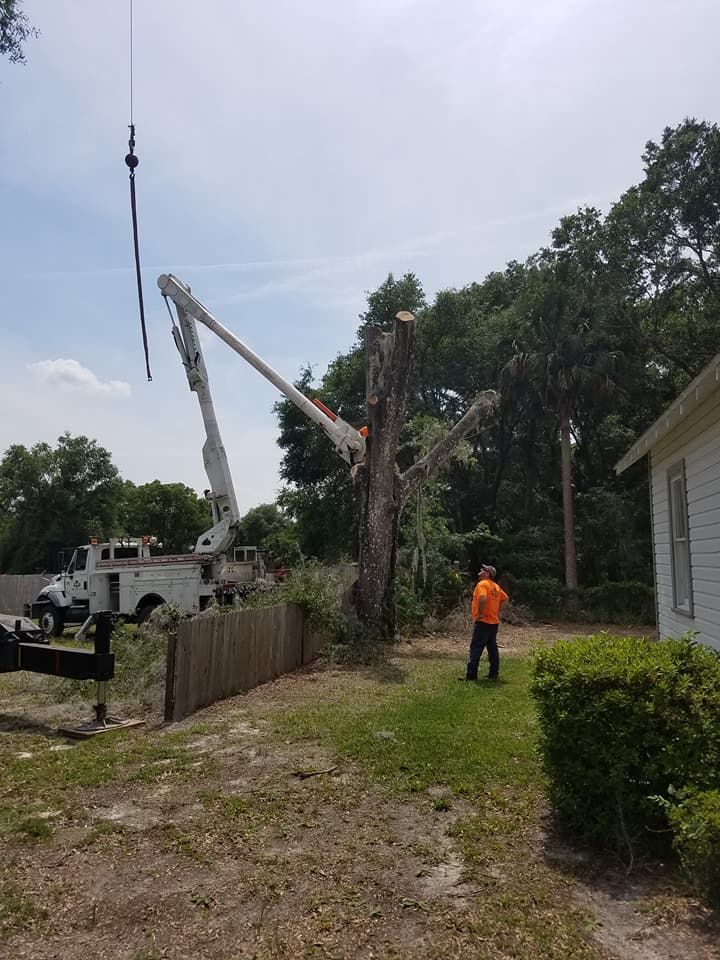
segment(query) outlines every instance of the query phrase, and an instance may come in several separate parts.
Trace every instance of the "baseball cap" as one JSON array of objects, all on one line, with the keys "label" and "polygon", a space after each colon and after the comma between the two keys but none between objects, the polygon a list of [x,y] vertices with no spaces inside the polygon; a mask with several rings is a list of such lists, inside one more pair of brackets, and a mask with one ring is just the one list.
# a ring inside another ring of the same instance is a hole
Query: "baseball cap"
[{"label": "baseball cap", "polygon": [[494,566],[487,564],[481,564],[481,572],[484,571],[490,575],[490,577],[494,579],[496,576],[496,569]]}]

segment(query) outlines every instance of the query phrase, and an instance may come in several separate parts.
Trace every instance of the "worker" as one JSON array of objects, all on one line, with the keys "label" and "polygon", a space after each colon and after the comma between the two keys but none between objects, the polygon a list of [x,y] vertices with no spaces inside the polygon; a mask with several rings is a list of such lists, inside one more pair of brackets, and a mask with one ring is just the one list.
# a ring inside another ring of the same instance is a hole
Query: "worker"
[{"label": "worker", "polygon": [[479,662],[483,652],[487,647],[489,663],[488,679],[494,681],[498,680],[499,670],[499,655],[497,643],[497,637],[500,609],[509,600],[508,596],[495,581],[497,571],[493,565],[482,564],[478,576],[478,581],[473,593],[471,611],[473,623],[473,629],[465,680],[477,682]]}]

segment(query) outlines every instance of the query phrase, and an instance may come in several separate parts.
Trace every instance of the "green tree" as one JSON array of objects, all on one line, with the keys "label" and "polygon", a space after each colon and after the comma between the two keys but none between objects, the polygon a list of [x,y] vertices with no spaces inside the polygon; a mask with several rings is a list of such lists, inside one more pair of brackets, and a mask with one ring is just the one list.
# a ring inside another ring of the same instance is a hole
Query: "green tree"
[{"label": "green tree", "polygon": [[360,316],[360,326],[358,330],[358,341],[363,344],[366,326],[372,326],[386,331],[391,330],[398,310],[406,310],[416,315],[426,307],[425,295],[418,277],[413,272],[408,272],[397,281],[391,272],[382,284],[374,291],[366,291],[367,308]]},{"label": "green tree", "polygon": [[680,125],[665,128],[659,144],[648,140],[643,157],[645,176],[641,183],[628,189],[613,207],[607,219],[608,256],[615,268],[615,278],[634,300],[642,322],[639,332],[665,374],[666,402],[704,366],[720,348],[720,138],[718,125],[686,118]]},{"label": "green tree", "polygon": [[120,517],[121,532],[136,536],[157,536],[163,545],[163,552],[167,554],[185,553],[193,549],[199,535],[213,525],[209,503],[197,495],[193,489],[181,483],[165,483],[155,480],[149,483],[136,486],[130,482],[125,483],[123,510]]},{"label": "green tree", "polygon": [[25,63],[25,56],[23,46],[27,39],[39,36],[38,30],[32,26],[27,16],[23,11],[21,0],[0,0],[0,55],[8,56],[11,63]]},{"label": "green tree", "polygon": [[[285,400],[276,404],[280,431],[278,442],[283,452],[279,474],[288,485],[278,499],[278,503],[297,524],[297,536],[303,555],[332,562],[357,556],[357,545],[359,512],[356,492],[346,464],[337,457],[324,434],[291,403]],[[348,422],[360,427],[366,423],[364,331],[369,325],[387,330],[400,308],[420,312],[425,305],[425,297],[417,277],[411,272],[396,280],[391,273],[376,290],[367,293],[367,309],[359,316],[358,343],[346,353],[338,355],[331,363],[319,383],[315,383],[311,368],[304,369],[296,385],[308,397],[317,398]]]},{"label": "green tree", "polygon": [[581,404],[591,396],[596,412],[607,412],[606,400],[617,395],[617,368],[619,356],[613,345],[611,329],[605,312],[608,306],[603,287],[604,267],[601,255],[601,222],[598,210],[586,209],[563,219],[553,236],[553,249],[544,251],[533,261],[528,282],[516,306],[523,325],[513,356],[505,368],[506,383],[516,390],[523,389],[536,396],[538,403],[548,405],[557,417],[560,450],[564,540],[565,584],[571,591],[578,587],[573,490],[573,431]]},{"label": "green tree", "polygon": [[237,544],[253,545],[266,551],[267,561],[271,564],[279,564],[285,566],[294,566],[303,558],[298,541],[295,521],[276,503],[270,503],[251,508],[240,520],[237,537]]},{"label": "green tree", "polygon": [[24,573],[55,569],[59,550],[86,542],[91,535],[103,538],[115,530],[123,485],[108,451],[84,436],[73,437],[67,433],[60,437],[55,448],[45,443],[39,443],[30,448],[18,444],[8,448],[0,462],[0,510],[6,517],[0,549],[0,568],[5,572]]},{"label": "green tree", "polygon": [[[388,331],[395,311],[419,292],[415,368],[407,401],[410,423],[426,417],[451,424],[480,390],[501,386],[501,403],[497,419],[466,439],[469,456],[448,462],[439,480],[426,489],[425,501],[414,499],[400,530],[400,558],[405,570],[426,549],[428,568],[459,558],[472,569],[487,560],[515,578],[562,579],[565,567],[568,583],[596,584],[608,579],[648,579],[651,567],[647,477],[642,463],[618,480],[612,468],[622,454],[720,347],[720,155],[718,127],[689,119],[645,146],[643,182],[624,193],[605,218],[591,208],[561,218],[550,244],[523,264],[515,262],[464,288],[440,291],[429,305],[412,274],[396,281],[392,276],[368,297],[368,311],[361,316],[360,339],[371,328]],[[281,414],[284,478],[289,482],[280,499],[297,522],[304,551],[323,559],[356,554],[358,506],[347,469],[332,453],[324,437],[287,404]],[[301,386],[357,425],[365,423],[365,359],[359,345],[337,358],[317,383],[306,370]],[[407,428],[398,451],[398,468],[405,471],[419,453]]]},{"label": "green tree", "polygon": [[[335,454],[325,435],[288,401],[282,401],[275,405],[280,428],[279,445],[283,451],[279,474],[288,485],[278,498],[278,505],[296,524],[296,534],[303,555],[322,560],[335,561],[356,554],[357,514],[354,489],[347,465]],[[332,362],[319,385],[314,383],[311,370],[306,369],[295,385],[309,398],[319,397],[324,403],[350,423],[362,426],[364,390],[362,352],[357,348]]]}]

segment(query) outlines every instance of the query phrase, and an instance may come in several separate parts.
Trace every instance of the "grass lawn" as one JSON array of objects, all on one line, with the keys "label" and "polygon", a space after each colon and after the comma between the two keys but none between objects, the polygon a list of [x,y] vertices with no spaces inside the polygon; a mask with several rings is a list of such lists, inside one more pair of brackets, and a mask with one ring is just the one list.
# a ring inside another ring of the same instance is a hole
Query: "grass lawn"
[{"label": "grass lawn", "polygon": [[446,661],[407,661],[396,674],[379,672],[376,683],[349,690],[342,699],[312,703],[279,716],[277,722],[280,733],[327,743],[342,758],[358,761],[371,777],[400,792],[418,793],[434,786],[446,787],[455,795],[481,801],[489,789],[512,786],[513,790],[539,787],[542,781],[535,744],[536,714],[528,690],[530,663],[527,658],[506,659],[500,681],[457,682],[463,668]]},{"label": "grass lawn", "polygon": [[472,911],[471,929],[482,934],[479,943],[490,943],[504,955],[520,958],[592,958],[604,955],[587,938],[595,923],[589,912],[568,901],[569,877],[528,852],[535,844],[543,812],[543,777],[536,748],[536,716],[528,688],[531,666],[528,657],[505,657],[500,681],[458,682],[464,666],[443,660],[406,660],[397,671],[370,673],[363,682],[350,683],[336,699],[307,703],[274,716],[278,734],[325,743],[340,760],[354,762],[382,790],[396,798],[407,797],[448,817],[447,832],[456,842],[464,860],[463,879],[483,890]]},{"label": "grass lawn", "polygon": [[[70,746],[43,730],[0,724],[0,865],[5,881],[0,894],[0,955],[29,960],[63,955],[64,960],[123,960],[273,958],[478,958],[488,960],[605,960],[642,957],[631,940],[640,927],[651,929],[653,960],[705,960],[719,955],[684,924],[682,945],[655,917],[678,916],[678,890],[655,888],[639,905],[649,913],[639,920],[634,906],[602,923],[567,858],[550,855],[558,845],[548,834],[543,775],[536,750],[536,718],[528,687],[531,665],[527,655],[504,655],[500,682],[462,683],[464,643],[441,655],[420,643],[376,669],[321,669],[289,676],[211,708],[181,724],[128,731]],[[18,678],[0,678],[0,703],[6,684],[17,708]],[[609,928],[627,931],[627,940],[606,941]],[[591,874],[602,866],[592,861],[582,869]]]}]

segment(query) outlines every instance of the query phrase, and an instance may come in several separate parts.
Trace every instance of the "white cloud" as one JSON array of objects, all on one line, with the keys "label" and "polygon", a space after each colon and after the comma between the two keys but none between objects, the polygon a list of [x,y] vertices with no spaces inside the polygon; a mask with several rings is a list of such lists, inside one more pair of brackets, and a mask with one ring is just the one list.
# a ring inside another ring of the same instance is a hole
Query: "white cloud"
[{"label": "white cloud", "polygon": [[103,381],[92,371],[73,359],[40,360],[28,365],[28,369],[42,382],[52,387],[56,387],[65,392],[75,392],[95,396],[101,396],[113,398],[128,398],[131,393],[131,387],[127,382],[116,380]]}]

